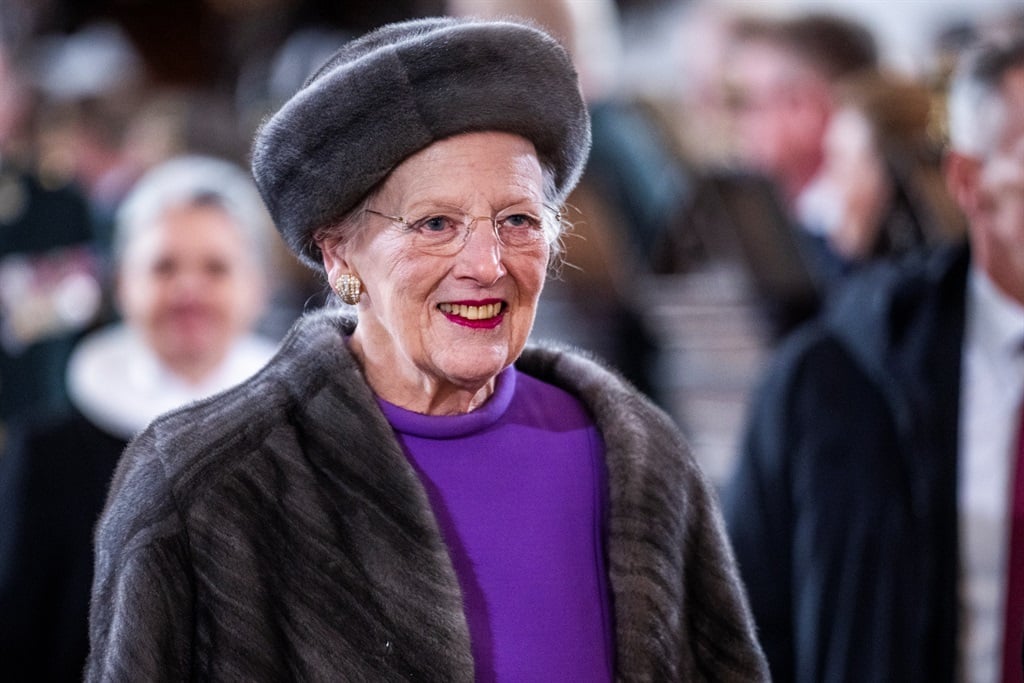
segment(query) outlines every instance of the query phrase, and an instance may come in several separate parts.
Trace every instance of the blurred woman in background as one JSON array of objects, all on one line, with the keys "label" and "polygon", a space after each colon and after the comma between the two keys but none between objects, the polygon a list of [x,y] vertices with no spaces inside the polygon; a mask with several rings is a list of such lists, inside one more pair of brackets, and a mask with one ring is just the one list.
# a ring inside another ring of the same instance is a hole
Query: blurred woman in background
[{"label": "blurred woman in background", "polygon": [[255,186],[241,167],[208,157],[180,157],[156,167],[136,185],[118,213],[116,240],[116,294],[123,320],[86,336],[73,351],[67,375],[72,413],[31,418],[13,425],[0,465],[0,655],[0,671],[12,680],[80,681],[87,651],[87,614],[93,568],[92,531],[103,504],[111,474],[128,440],[159,414],[231,386],[254,372],[271,357],[276,344],[251,332],[265,308],[265,255],[275,237]]},{"label": "blurred woman in background", "polygon": [[824,163],[812,191],[815,233],[823,237],[818,261],[827,285],[849,270],[871,259],[902,254],[923,246],[962,240],[965,235],[962,215],[947,192],[942,172],[933,94],[926,86],[909,79],[869,70],[846,79],[837,86],[837,107],[824,136]]}]

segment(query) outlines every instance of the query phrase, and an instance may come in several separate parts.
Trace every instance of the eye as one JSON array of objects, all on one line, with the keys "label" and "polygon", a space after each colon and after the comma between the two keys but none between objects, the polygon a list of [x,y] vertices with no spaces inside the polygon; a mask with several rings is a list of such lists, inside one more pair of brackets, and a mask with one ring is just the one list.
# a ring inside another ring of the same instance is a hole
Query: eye
[{"label": "eye", "polygon": [[416,232],[430,234],[435,233],[455,232],[457,223],[454,219],[444,215],[436,215],[422,218],[416,221],[411,224],[411,229]]},{"label": "eye", "polygon": [[204,265],[204,272],[211,277],[223,277],[230,273],[231,267],[225,260],[213,259],[205,262]]},{"label": "eye", "polygon": [[170,258],[164,257],[155,261],[151,266],[151,272],[156,276],[160,278],[167,279],[173,277],[178,270],[178,266],[177,262]]},{"label": "eye", "polygon": [[531,230],[540,228],[540,219],[530,214],[524,213],[519,213],[499,218],[500,229],[518,230]]}]

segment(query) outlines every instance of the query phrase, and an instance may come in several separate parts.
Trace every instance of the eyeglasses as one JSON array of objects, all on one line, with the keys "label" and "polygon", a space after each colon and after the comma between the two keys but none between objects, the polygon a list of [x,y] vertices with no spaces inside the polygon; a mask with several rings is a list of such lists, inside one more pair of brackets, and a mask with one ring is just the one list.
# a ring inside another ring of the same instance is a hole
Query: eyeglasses
[{"label": "eyeglasses", "polygon": [[[477,222],[482,220],[489,222],[499,242],[503,247],[517,251],[528,251],[538,248],[546,238],[540,211],[545,210],[554,211],[545,207],[532,207],[528,210],[518,207],[512,207],[492,216],[473,216],[454,208],[444,208],[430,212],[419,218],[389,215],[372,209],[363,209],[368,213],[387,219],[400,226],[403,231],[410,235],[416,248],[425,253],[436,255],[450,256],[459,252],[464,246]],[[560,214],[554,210],[555,220],[560,220]]]}]

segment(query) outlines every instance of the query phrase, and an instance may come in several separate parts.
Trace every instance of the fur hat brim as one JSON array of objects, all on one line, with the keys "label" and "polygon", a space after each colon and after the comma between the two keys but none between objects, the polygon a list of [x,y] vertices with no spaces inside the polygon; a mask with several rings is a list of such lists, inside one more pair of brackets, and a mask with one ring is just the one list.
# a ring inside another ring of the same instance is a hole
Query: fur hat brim
[{"label": "fur hat brim", "polygon": [[343,46],[256,134],[252,155],[253,176],[286,244],[309,266],[322,268],[322,257],[312,238],[314,231],[337,223],[399,163],[437,140],[468,132],[491,130],[515,133],[533,142],[541,162],[554,172],[558,201],[563,201],[581,176],[590,147],[590,121],[570,57],[559,43],[539,29],[520,23],[441,18],[409,21],[385,26]]}]

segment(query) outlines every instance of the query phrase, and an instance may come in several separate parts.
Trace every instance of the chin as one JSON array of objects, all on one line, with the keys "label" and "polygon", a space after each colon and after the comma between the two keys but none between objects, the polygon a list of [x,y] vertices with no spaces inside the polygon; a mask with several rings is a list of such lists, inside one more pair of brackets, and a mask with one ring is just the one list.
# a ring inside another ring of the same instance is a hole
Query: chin
[{"label": "chin", "polygon": [[456,385],[471,388],[479,387],[491,380],[515,360],[515,356],[510,356],[506,349],[492,354],[476,354],[471,358],[462,357],[451,362],[441,362],[439,367],[449,382]]}]

